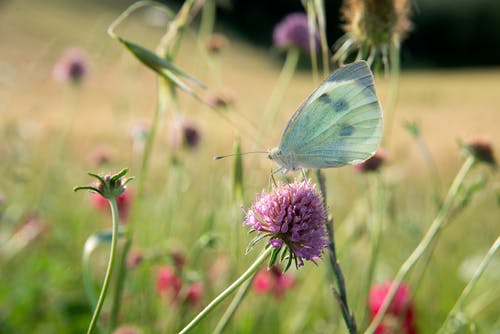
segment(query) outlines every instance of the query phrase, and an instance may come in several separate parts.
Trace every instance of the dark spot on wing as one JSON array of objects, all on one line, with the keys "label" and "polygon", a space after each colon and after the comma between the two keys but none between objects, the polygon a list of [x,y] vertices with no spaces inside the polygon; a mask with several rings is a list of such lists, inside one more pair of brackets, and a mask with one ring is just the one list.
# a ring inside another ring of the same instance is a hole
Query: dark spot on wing
[{"label": "dark spot on wing", "polygon": [[354,128],[352,125],[347,124],[343,123],[345,124],[341,124],[340,129],[340,136],[344,137],[349,136],[353,133],[355,129]]},{"label": "dark spot on wing", "polygon": [[323,104],[330,104],[332,103],[331,99],[328,95],[327,93],[324,93],[318,97],[318,101],[322,103]]},{"label": "dark spot on wing", "polygon": [[347,101],[345,99],[339,98],[338,100],[334,101],[334,108],[336,112],[342,112],[348,109],[349,106]]}]

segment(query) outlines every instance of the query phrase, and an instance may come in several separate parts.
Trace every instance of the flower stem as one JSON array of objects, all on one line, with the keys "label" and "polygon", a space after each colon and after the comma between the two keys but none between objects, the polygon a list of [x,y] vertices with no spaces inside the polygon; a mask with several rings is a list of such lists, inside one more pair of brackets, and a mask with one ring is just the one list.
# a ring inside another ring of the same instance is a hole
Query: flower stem
[{"label": "flower stem", "polygon": [[[252,279],[249,279],[241,285],[236,294],[233,300],[226,310],[226,311],[220,319],[215,329],[214,328],[213,334],[220,334],[225,328],[246,295],[250,286],[252,282]],[[252,277],[253,279],[253,274]]]},{"label": "flower stem", "polygon": [[122,250],[118,264],[115,289],[114,290],[113,298],[111,307],[110,320],[110,327],[113,328],[116,326],[121,304],[120,303],[125,280],[127,272],[126,262],[127,260],[127,256],[132,244],[132,240],[127,234],[125,243]]},{"label": "flower stem", "polygon": [[324,5],[324,0],[315,0],[314,3],[316,15],[318,23],[318,32],[320,39],[321,50],[323,70],[323,76],[327,76],[330,72],[329,65],[329,51],[328,44],[326,36],[326,25]]},{"label": "flower stem", "polygon": [[108,200],[111,208],[112,218],[112,236],[109,259],[108,264],[103,283],[99,297],[90,323],[87,332],[89,334],[94,330],[107,294],[111,277],[112,271],[114,264],[117,246],[118,234],[119,219],[116,198],[111,198]]},{"label": "flower stem", "polygon": [[384,138],[384,145],[389,145],[394,123],[395,114],[399,92],[400,65],[400,49],[399,42],[395,42],[391,45],[389,53],[390,62],[390,75],[391,79],[390,88],[390,94],[388,103],[388,107],[386,109],[386,122]]},{"label": "flower stem", "polygon": [[379,311],[365,332],[367,334],[372,334],[380,324],[395,296],[397,289],[410,270],[422,256],[434,239],[438,236],[440,231],[447,221],[447,219],[452,210],[453,204],[466,175],[475,163],[475,158],[470,155],[464,163],[455,178],[449,190],[441,209],[426,233],[420,242],[412,253],[402,265],[396,275]]},{"label": "flower stem", "polygon": [[[333,291],[334,295],[338,302],[346,325],[350,334],[357,334],[357,327],[355,319],[349,308],[346,291],[344,277],[337,258],[334,238],[333,219],[329,217],[326,225],[329,241],[329,256],[330,264],[336,279],[338,292],[334,287]],[[316,169],[316,174],[320,187],[320,191],[322,195],[324,209],[327,210],[326,195],[326,187],[324,175],[322,174],[320,169]]]},{"label": "flower stem", "polygon": [[444,322],[442,326],[437,333],[449,333],[448,328],[453,325],[452,321],[458,314],[462,309],[466,298],[468,297],[482,274],[494,256],[500,246],[500,237],[498,237],[494,243],[490,248],[488,252],[475,272],[472,278],[467,285],[463,291],[448,315]]},{"label": "flower stem", "polygon": [[377,173],[370,179],[369,190],[370,202],[369,207],[371,212],[370,223],[370,245],[371,249],[367,272],[365,287],[362,295],[367,296],[374,279],[379,256],[382,236],[382,226],[385,216],[386,208],[385,195],[386,197],[384,186],[379,174]]},{"label": "flower stem", "polygon": [[219,304],[227,297],[246,281],[252,277],[259,267],[270,255],[274,249],[273,247],[270,247],[265,250],[245,272],[235,281],[227,288],[221,293],[209,304],[188,324],[178,333],[181,334],[187,333],[191,330],[209,313]]}]

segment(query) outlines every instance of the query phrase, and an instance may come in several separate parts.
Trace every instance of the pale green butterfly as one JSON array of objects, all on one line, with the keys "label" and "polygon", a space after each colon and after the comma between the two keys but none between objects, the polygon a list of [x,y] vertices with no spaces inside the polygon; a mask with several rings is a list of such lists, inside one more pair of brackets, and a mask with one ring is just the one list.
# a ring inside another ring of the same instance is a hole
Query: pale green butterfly
[{"label": "pale green butterfly", "polygon": [[335,71],[306,99],[290,119],[281,137],[280,144],[268,152],[268,157],[281,166],[273,173],[283,170],[296,170],[300,168],[310,168],[315,169],[337,167],[349,164],[358,164],[371,157],[375,152],[381,141],[382,135],[383,120],[382,111],[375,91],[373,75],[369,67],[365,61],[356,61]]}]

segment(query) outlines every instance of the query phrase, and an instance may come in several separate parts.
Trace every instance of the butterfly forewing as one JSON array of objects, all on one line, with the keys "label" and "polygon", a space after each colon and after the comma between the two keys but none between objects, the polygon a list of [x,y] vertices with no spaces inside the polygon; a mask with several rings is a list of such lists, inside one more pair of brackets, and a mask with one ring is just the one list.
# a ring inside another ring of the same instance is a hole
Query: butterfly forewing
[{"label": "butterfly forewing", "polygon": [[282,136],[280,150],[284,156],[294,156],[297,167],[316,168],[338,167],[347,164],[359,163],[373,155],[380,143],[382,135],[382,112],[374,88],[372,74],[365,62],[357,62],[337,70],[314,91],[295,113],[289,122]]}]

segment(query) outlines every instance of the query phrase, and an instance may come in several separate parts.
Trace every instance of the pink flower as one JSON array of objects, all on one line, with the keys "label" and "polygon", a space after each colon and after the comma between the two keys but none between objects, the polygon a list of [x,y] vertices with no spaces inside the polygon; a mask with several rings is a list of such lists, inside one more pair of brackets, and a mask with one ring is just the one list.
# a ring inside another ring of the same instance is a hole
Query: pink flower
[{"label": "pink flower", "polygon": [[159,269],[157,273],[157,280],[156,285],[158,293],[162,295],[167,295],[173,301],[177,300],[177,298],[181,290],[182,286],[182,280],[175,272],[172,268],[165,266]]},{"label": "pink flower", "polygon": [[269,270],[262,270],[258,272],[254,278],[253,283],[253,288],[256,293],[260,294],[273,293],[276,299],[281,299],[286,291],[294,285],[295,279],[289,275],[282,272],[282,270],[276,266],[272,266]]},{"label": "pink flower", "polygon": [[323,248],[328,245],[325,224],[326,217],[321,198],[313,185],[309,180],[285,185],[275,189],[270,194],[263,192],[258,196],[257,200],[248,211],[244,225],[251,226],[254,230],[262,232],[270,236],[270,244],[275,248],[281,248],[284,243],[298,262],[298,266],[303,265],[303,259],[316,263],[315,260],[321,257]]},{"label": "pink flower", "polygon": [[201,282],[197,282],[193,283],[188,287],[186,295],[185,300],[186,303],[194,306],[195,305],[199,304],[203,296],[204,289],[203,287],[203,283]]},{"label": "pink flower", "polygon": [[[122,221],[122,222],[126,221],[128,217],[133,195],[131,191],[127,188],[122,194],[116,197],[116,200],[118,209],[119,217]],[[103,197],[99,194],[95,193],[91,193],[91,202],[93,206],[102,211],[107,211],[109,207],[108,200]]]},{"label": "pink flower", "polygon": [[114,330],[113,333],[114,334],[140,334],[143,332],[136,327],[132,325],[122,325]]},{"label": "pink flower", "polygon": [[[413,334],[417,333],[414,321],[414,309],[411,300],[409,286],[405,284],[401,284],[398,288],[394,298],[387,311],[381,324],[377,328],[375,332],[377,334],[390,334],[394,333]],[[381,284],[373,285],[369,293],[369,307],[372,320],[379,311],[392,283],[391,281]]]},{"label": "pink flower", "polygon": [[[308,19],[306,13],[298,12],[287,15],[275,28],[273,34],[273,41],[276,46],[280,48],[291,48],[293,47],[298,48],[308,53],[310,52],[309,32]],[[316,33],[314,36],[313,46],[318,49],[319,43],[319,37]]]},{"label": "pink flower", "polygon": [[67,82],[80,83],[88,72],[88,63],[86,54],[83,50],[79,48],[74,47],[66,50],[56,64],[53,71],[53,76],[55,80],[61,82],[65,83]]}]

